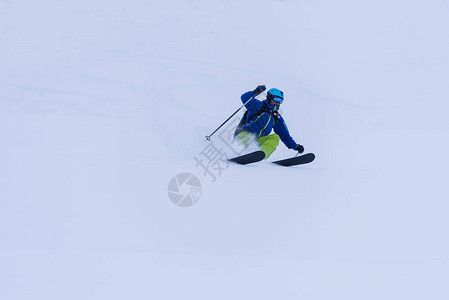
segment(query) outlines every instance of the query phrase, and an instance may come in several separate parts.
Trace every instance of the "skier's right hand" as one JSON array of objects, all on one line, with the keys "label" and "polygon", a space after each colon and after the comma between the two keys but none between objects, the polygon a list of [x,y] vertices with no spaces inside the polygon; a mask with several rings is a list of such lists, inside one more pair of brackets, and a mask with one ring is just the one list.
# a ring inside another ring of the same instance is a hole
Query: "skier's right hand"
[{"label": "skier's right hand", "polygon": [[254,91],[254,95],[256,96],[260,94],[261,93],[266,90],[266,86],[264,85],[259,85]]},{"label": "skier's right hand", "polygon": [[304,151],[304,147],[302,145],[298,144],[295,150],[299,152],[299,154],[302,154]]}]

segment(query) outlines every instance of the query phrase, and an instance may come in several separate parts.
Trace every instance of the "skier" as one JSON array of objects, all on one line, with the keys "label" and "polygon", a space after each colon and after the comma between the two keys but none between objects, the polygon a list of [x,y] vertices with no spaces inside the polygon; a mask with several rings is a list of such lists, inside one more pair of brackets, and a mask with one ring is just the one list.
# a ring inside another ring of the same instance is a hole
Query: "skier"
[{"label": "skier", "polygon": [[[272,154],[278,145],[280,140],[285,144],[287,148],[297,150],[300,154],[304,152],[304,147],[296,143],[290,135],[284,119],[280,116],[279,111],[280,104],[284,101],[284,96],[283,92],[276,88],[272,88],[267,92],[267,97],[264,101],[260,101],[254,98],[245,105],[247,109],[238,126],[234,134],[234,138],[247,147],[254,136],[257,140],[258,146],[265,154],[265,160]],[[243,103],[247,102],[251,97],[255,97],[267,89],[264,85],[259,85],[255,90],[244,93],[241,97]],[[273,128],[275,134],[270,134]]]}]

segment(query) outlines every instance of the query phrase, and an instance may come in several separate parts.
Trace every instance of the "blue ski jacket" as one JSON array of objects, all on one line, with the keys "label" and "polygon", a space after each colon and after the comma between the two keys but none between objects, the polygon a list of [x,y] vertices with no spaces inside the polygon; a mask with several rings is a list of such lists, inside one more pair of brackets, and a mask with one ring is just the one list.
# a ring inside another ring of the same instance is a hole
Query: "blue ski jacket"
[{"label": "blue ski jacket", "polygon": [[[279,107],[269,103],[267,99],[261,101],[254,98],[244,106],[248,109],[247,119],[242,127],[243,130],[254,134],[259,138],[260,137],[269,135],[273,128],[275,133],[279,136],[282,142],[290,149],[296,149],[297,144],[290,135],[288,129],[284,120],[278,111]],[[241,101],[244,103],[250,99],[254,94],[253,90],[245,93],[241,97]],[[263,108],[262,112],[251,120],[252,116],[258,113]]]}]

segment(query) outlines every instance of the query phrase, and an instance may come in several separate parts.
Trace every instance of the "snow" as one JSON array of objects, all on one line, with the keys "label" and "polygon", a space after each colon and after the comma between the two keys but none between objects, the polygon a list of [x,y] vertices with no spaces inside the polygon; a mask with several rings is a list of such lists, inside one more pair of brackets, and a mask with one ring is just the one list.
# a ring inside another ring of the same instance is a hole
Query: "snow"
[{"label": "snow", "polygon": [[[395,1],[187,0],[155,1],[0,0],[0,239],[0,299],[332,299],[448,299],[449,261],[447,184],[449,119],[448,114],[449,38],[446,1]],[[241,105],[239,95],[261,84],[282,89],[287,96],[281,110],[294,139],[318,157],[311,165],[284,169],[269,162],[296,155],[282,144],[267,161],[247,166],[230,165],[213,179],[196,162],[208,145],[213,145],[231,157],[233,151],[219,138],[227,133],[219,130],[209,143],[203,140]],[[175,174],[192,173],[202,182],[202,194],[196,205],[180,208],[170,201],[166,188]]]}]

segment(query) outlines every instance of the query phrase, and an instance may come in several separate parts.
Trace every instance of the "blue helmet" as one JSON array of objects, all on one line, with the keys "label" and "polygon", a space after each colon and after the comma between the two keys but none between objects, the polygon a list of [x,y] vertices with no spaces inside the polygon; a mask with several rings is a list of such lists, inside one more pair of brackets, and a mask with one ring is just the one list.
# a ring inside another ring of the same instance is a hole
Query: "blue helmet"
[{"label": "blue helmet", "polygon": [[283,92],[278,89],[274,88],[273,88],[269,90],[267,94],[267,100],[270,101],[272,100],[276,102],[282,103],[284,99],[284,95]]}]

